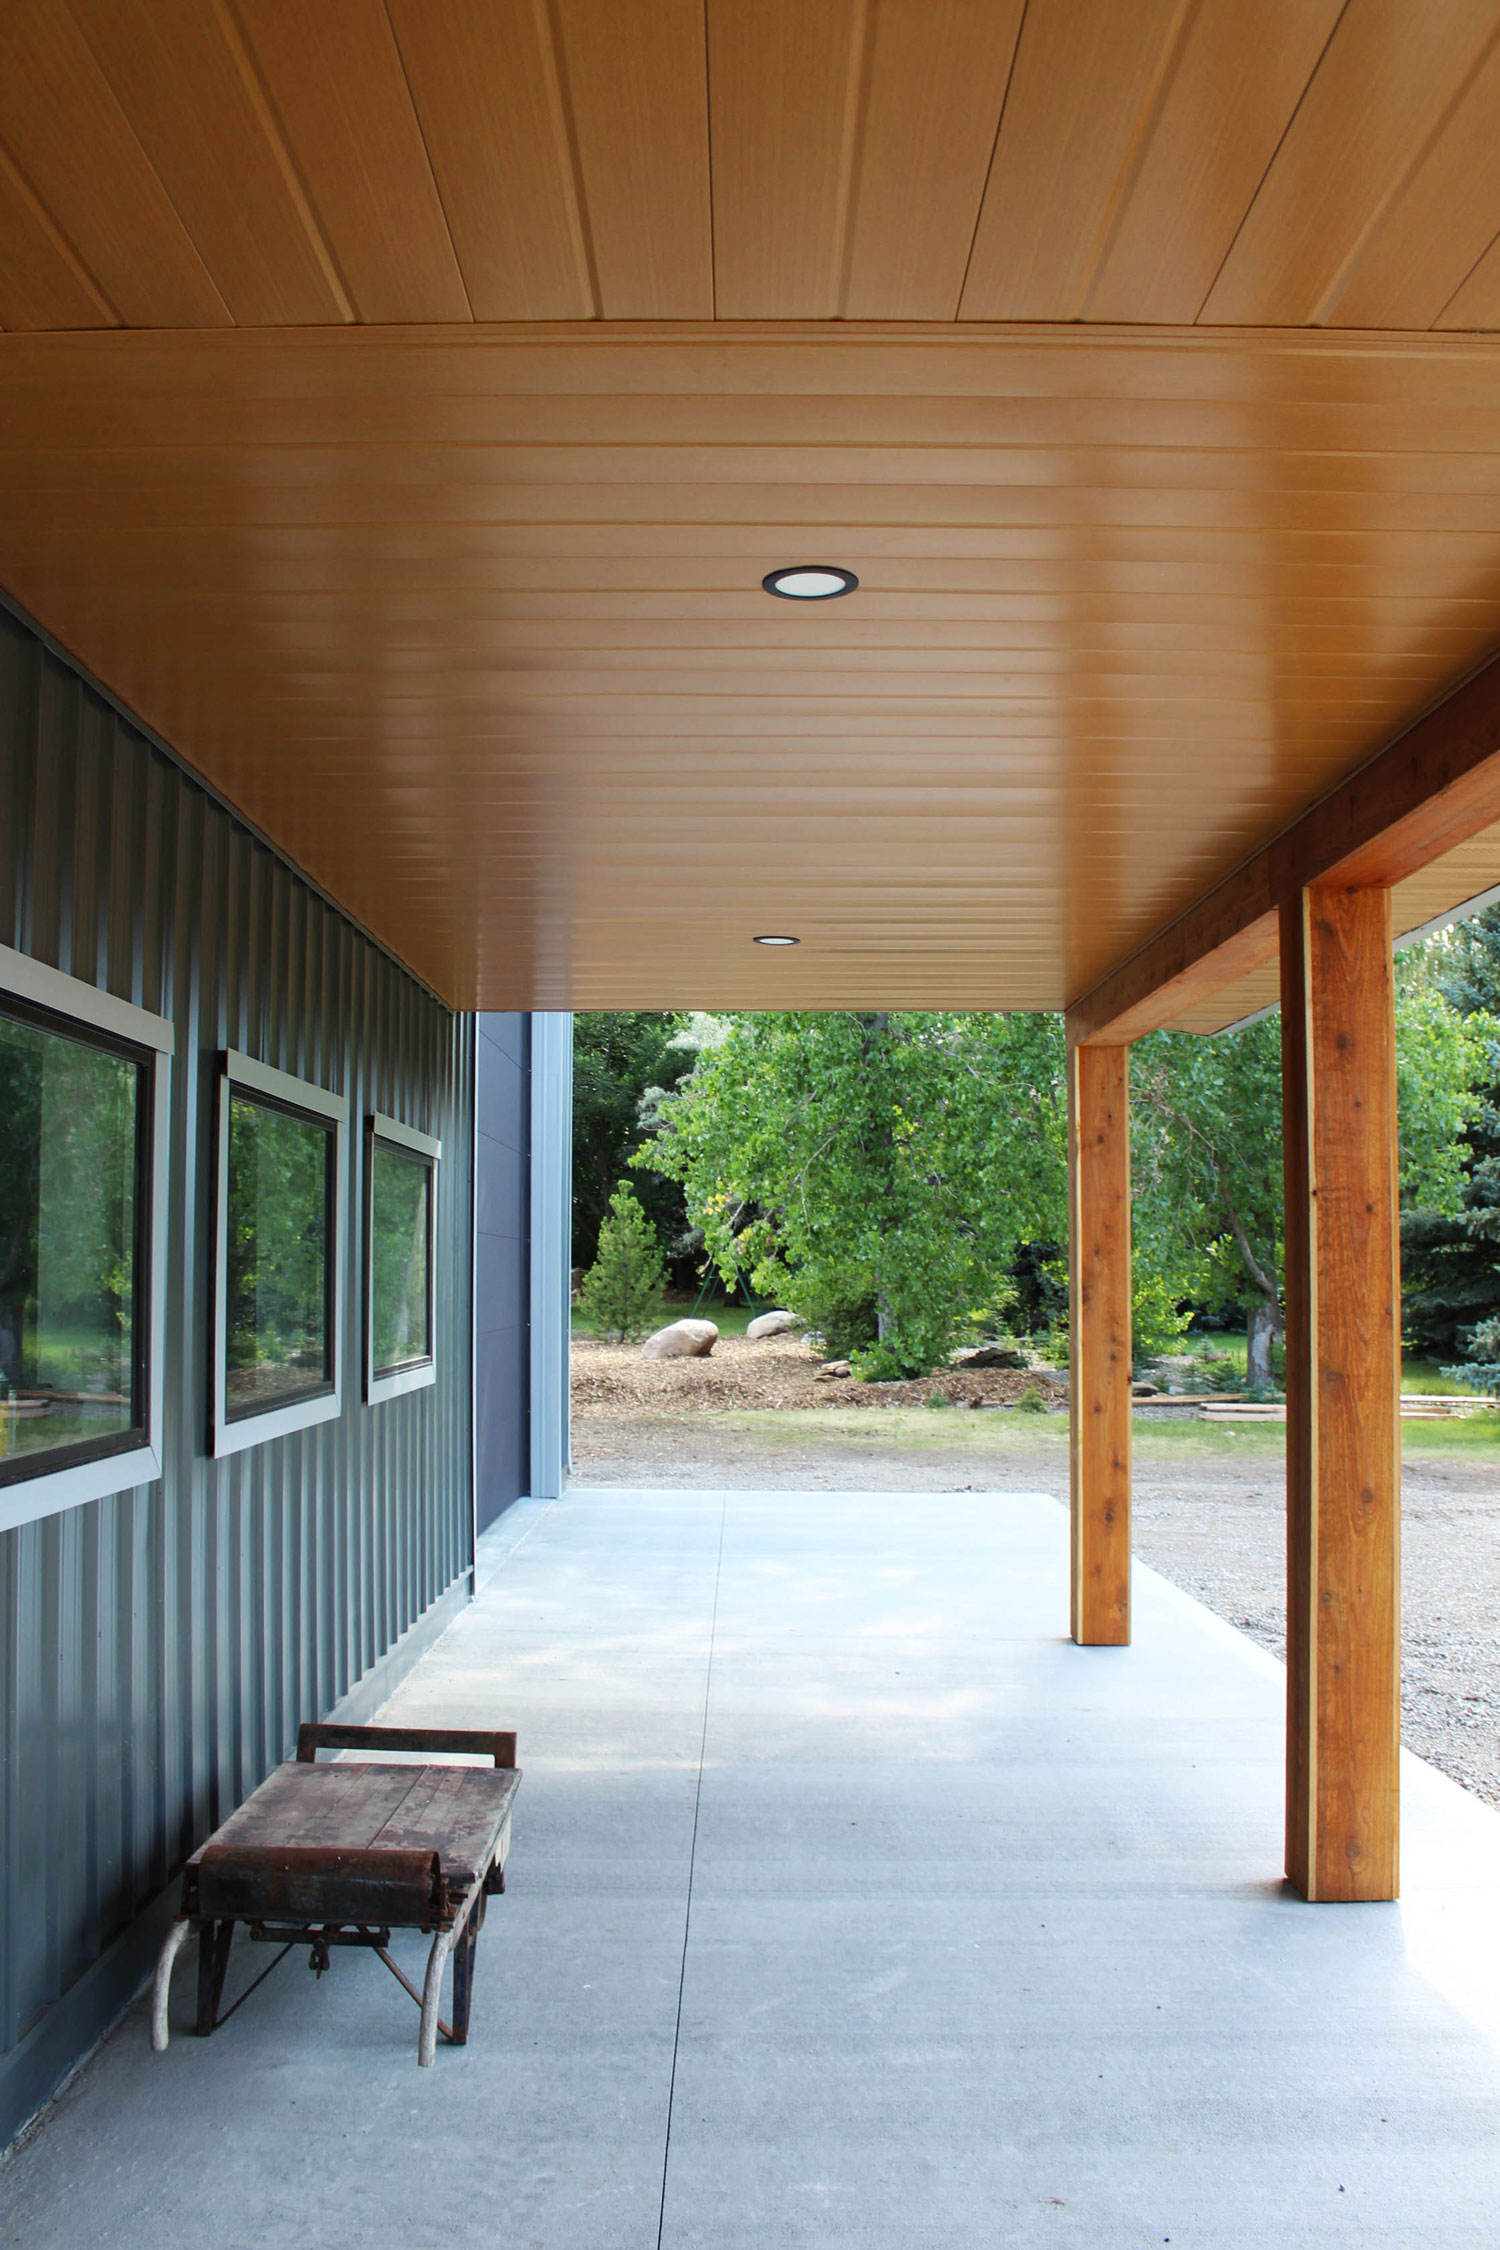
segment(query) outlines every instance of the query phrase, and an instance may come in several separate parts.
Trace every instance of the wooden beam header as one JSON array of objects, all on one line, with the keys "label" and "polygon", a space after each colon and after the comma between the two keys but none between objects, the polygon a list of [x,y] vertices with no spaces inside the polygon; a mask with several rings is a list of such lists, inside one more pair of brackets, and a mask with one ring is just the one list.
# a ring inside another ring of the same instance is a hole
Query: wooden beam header
[{"label": "wooden beam header", "polygon": [[1326,883],[1354,888],[1390,888],[1500,819],[1500,663],[1498,658],[1347,779],[1067,1009],[1068,1035],[1074,1044],[1116,1044],[1161,1027],[1204,996],[1271,959],[1276,952],[1278,907],[1308,885]]}]

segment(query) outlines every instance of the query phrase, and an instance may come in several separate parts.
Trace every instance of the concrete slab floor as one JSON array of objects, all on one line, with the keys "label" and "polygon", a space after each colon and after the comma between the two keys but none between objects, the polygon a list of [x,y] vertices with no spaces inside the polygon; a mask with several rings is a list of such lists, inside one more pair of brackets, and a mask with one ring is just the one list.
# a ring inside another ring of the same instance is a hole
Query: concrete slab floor
[{"label": "concrete slab floor", "polygon": [[293,1955],[212,2041],[189,2037],[191,1962],[182,1971],[172,2048],[154,2058],[138,2006],[0,2173],[0,2242],[33,2250],[306,2250],[491,2250],[994,2250],[994,2246],[1493,2250],[1500,2224],[1500,1816],[1415,1760],[1405,1761],[1404,1903],[1309,1909],[1279,1883],[1283,1674],[1263,1651],[1142,1568],[1132,1649],[1079,1651],[1066,1642],[1064,1513],[1039,1496],[580,1492],[511,1512],[485,1540],[478,1598],[388,1706],[391,1719],[517,1725],[525,1767],[508,1896],[495,1902],[480,1949],[472,2044],[415,2068],[415,2012],[374,1960],[343,1954],[320,1985]]}]

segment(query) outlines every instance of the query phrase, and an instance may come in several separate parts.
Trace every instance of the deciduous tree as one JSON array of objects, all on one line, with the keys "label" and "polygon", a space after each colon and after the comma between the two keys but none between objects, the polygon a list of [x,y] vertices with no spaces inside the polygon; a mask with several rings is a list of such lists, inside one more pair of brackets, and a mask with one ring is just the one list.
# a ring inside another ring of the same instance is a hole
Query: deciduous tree
[{"label": "deciduous tree", "polygon": [[959,1336],[1006,1309],[1010,1268],[1020,1244],[1062,1236],[1065,1198],[1065,1109],[1062,1026],[1056,1016],[873,1011],[733,1016],[721,1040],[701,1053],[693,1078],[660,1107],[658,1131],[638,1160],[683,1183],[690,1216],[703,1230],[707,1253],[728,1285],[747,1275],[757,1293],[799,1311],[832,1351],[850,1354],[866,1375],[900,1378],[941,1365]]},{"label": "deciduous tree", "polygon": [[1500,1313],[1500,908],[1494,908],[1449,932],[1432,946],[1431,973],[1439,993],[1465,1019],[1473,1044],[1476,1087],[1471,1113],[1457,1151],[1462,1173],[1457,1209],[1430,1207],[1413,1197],[1402,1215],[1403,1332],[1415,1348],[1446,1361],[1477,1353],[1476,1380],[1493,1380],[1492,1363],[1500,1356],[1491,1327]]},{"label": "deciduous tree", "polygon": [[[1132,1139],[1138,1249],[1179,1297],[1219,1306],[1244,1305],[1248,1331],[1248,1379],[1253,1388],[1271,1383],[1271,1345],[1282,1329],[1284,1227],[1279,1015],[1210,1037],[1162,1032],[1139,1041],[1132,1055]],[[1398,958],[1396,1011],[1402,1201],[1435,1212],[1457,1212],[1462,1181],[1463,1129],[1474,1111],[1475,1034],[1441,991],[1433,949],[1414,949]]]}]

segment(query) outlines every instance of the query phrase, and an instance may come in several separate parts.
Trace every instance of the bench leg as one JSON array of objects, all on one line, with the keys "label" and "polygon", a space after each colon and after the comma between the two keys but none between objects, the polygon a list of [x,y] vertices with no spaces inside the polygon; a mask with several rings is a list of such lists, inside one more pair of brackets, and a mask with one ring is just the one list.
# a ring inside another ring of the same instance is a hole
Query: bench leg
[{"label": "bench leg", "polygon": [[177,1953],[188,1936],[191,1924],[185,1919],[177,1919],[171,1926],[159,1957],[153,1988],[151,2023],[151,2042],[154,2051],[160,2053],[166,2050],[169,2040],[168,2013],[172,1972]]},{"label": "bench leg", "polygon": [[198,2011],[196,2031],[200,2037],[208,2037],[216,2026],[235,1927],[233,1920],[204,1922],[200,1927],[198,1966]]},{"label": "bench leg", "polygon": [[467,2044],[479,1929],[479,1915],[472,1914],[453,1950],[453,1995],[451,2016],[453,2044]]},{"label": "bench leg", "polygon": [[457,1937],[462,1939],[463,1933],[450,1930],[439,1931],[433,1941],[424,1983],[419,2031],[418,2061],[420,2066],[430,2066],[434,2061],[442,1981],[448,1957]]}]

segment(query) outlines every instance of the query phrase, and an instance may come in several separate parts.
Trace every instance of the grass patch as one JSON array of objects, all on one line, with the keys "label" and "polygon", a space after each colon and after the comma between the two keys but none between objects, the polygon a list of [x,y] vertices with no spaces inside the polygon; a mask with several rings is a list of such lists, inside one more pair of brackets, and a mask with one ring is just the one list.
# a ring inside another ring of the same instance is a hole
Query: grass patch
[{"label": "grass patch", "polygon": [[[717,1428],[772,1444],[811,1445],[832,1441],[873,1451],[948,1452],[958,1445],[981,1452],[1008,1453],[1020,1447],[1030,1451],[1067,1456],[1068,1436],[1066,1417],[952,1410],[940,1414],[922,1407],[905,1408],[793,1409],[739,1410],[691,1417],[694,1428],[709,1420]],[[651,1416],[659,1426],[682,1429],[683,1417]]]},{"label": "grass patch", "polygon": [[1481,1411],[1467,1417],[1427,1422],[1404,1422],[1401,1426],[1403,1451],[1407,1456],[1453,1454],[1482,1457],[1492,1455],[1500,1459],[1500,1411]]},{"label": "grass patch", "polygon": [[1244,1332],[1227,1331],[1190,1334],[1175,1340],[1167,1356],[1226,1360],[1232,1363],[1242,1377],[1247,1367],[1248,1339]]},{"label": "grass patch", "polygon": [[[1194,1420],[1147,1422],[1135,1419],[1131,1446],[1135,1459],[1217,1458],[1248,1455],[1270,1459],[1284,1456],[1286,1431],[1284,1424],[1218,1424]],[[1461,1419],[1401,1423],[1402,1447],[1407,1458],[1448,1455],[1494,1459],[1500,1469],[1500,1412],[1480,1413]]]},{"label": "grass patch", "polygon": [[[815,1446],[833,1441],[862,1450],[920,1453],[961,1449],[982,1456],[1024,1453],[1040,1457],[1066,1458],[1069,1440],[1067,1415],[1024,1413],[1008,1410],[932,1412],[926,1408],[866,1408],[732,1410],[686,1417],[657,1413],[644,1418],[657,1427],[678,1430],[705,1425],[777,1446]],[[1136,1463],[1201,1460],[1205,1463],[1244,1459],[1275,1463],[1285,1456],[1285,1427],[1278,1424],[1229,1425],[1185,1419],[1178,1421],[1135,1421],[1131,1447]],[[1448,1455],[1500,1462],[1500,1415],[1499,1411],[1462,1420],[1402,1424],[1403,1449],[1409,1458]]]},{"label": "grass patch", "polygon": [[[946,1452],[957,1446],[977,1454],[1028,1454],[1066,1458],[1070,1439],[1065,1414],[1004,1410],[935,1412],[916,1407],[740,1410],[692,1417],[694,1425],[710,1420],[717,1428],[776,1444],[815,1444],[832,1440],[873,1451]],[[1280,1426],[1229,1427],[1197,1422],[1136,1424],[1132,1443],[1136,1457],[1226,1459],[1248,1453],[1275,1459],[1284,1449],[1284,1432]],[[679,1417],[651,1416],[660,1426],[682,1427]]]},{"label": "grass patch", "polygon": [[[1174,1345],[1171,1356],[1204,1359],[1218,1358],[1232,1362],[1242,1380],[1246,1371],[1248,1346],[1245,1334],[1229,1331],[1186,1336]],[[1444,1374],[1439,1364],[1424,1358],[1409,1355],[1402,1358],[1402,1391],[1431,1395],[1458,1396],[1472,1395],[1472,1388]]]},{"label": "grass patch", "polygon": [[1457,1381],[1445,1374],[1438,1364],[1429,1360],[1406,1356],[1402,1368],[1402,1391],[1447,1396],[1474,1396],[1474,1387]]}]

